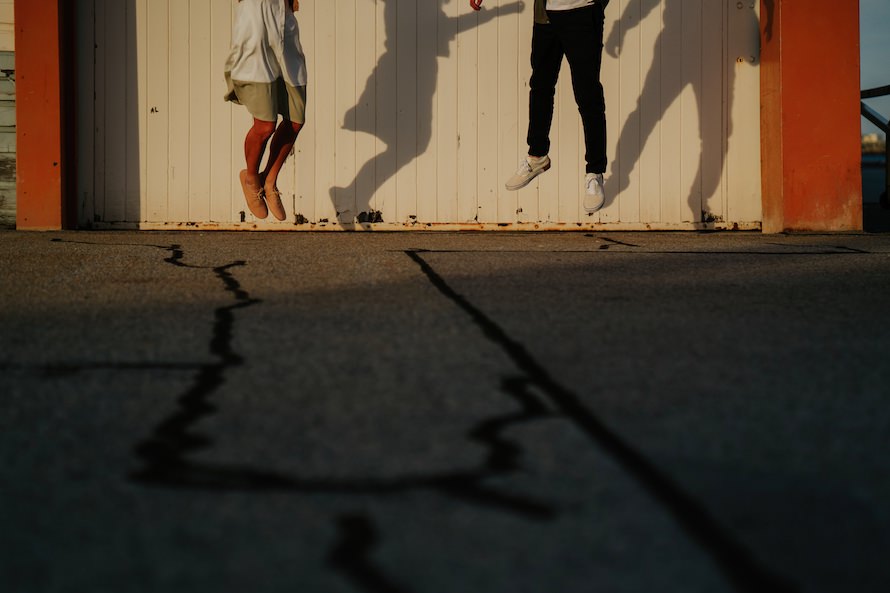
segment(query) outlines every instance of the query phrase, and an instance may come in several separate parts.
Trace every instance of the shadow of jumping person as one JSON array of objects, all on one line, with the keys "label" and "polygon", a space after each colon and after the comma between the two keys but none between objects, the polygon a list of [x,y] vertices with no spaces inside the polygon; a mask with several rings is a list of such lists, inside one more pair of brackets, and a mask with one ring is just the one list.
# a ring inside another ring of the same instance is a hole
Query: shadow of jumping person
[{"label": "shadow of jumping person", "polygon": [[[641,23],[655,8],[664,3],[663,25],[655,44],[653,62],[649,69],[634,112],[627,117],[622,129],[606,186],[607,206],[630,186],[630,174],[639,162],[640,152],[668,109],[680,96],[687,86],[691,86],[695,96],[699,122],[700,155],[720,154],[721,167],[703,167],[701,155],[698,160],[697,172],[688,197],[689,212],[700,213],[699,222],[710,222],[714,217],[706,200],[715,193],[721,181],[729,140],[733,132],[732,107],[737,64],[724,63],[725,90],[713,86],[724,84],[724,78],[709,79],[690,69],[679,68],[680,76],[663,76],[659,62],[672,58],[679,60],[681,56],[671,56],[675,44],[684,37],[683,16],[684,6],[691,4],[685,0],[632,0],[627,3],[620,20],[615,22],[605,44],[605,50],[611,57],[616,57],[627,32]],[[708,123],[702,121],[703,102],[717,96],[722,99],[725,118],[725,134],[708,134],[702,129]],[[746,10],[745,14],[750,15],[748,23],[740,24],[755,38],[759,33],[759,24],[754,10]],[[623,149],[637,142],[640,148],[636,153],[636,161],[618,162]],[[767,27],[772,28],[772,0],[763,3],[768,12]],[[736,7],[735,0],[725,0],[729,11]],[[658,110],[641,108],[652,103],[660,106]],[[679,145],[680,138],[671,139]],[[726,58],[735,60],[732,54]]]},{"label": "shadow of jumping person", "polygon": [[[416,30],[439,36],[436,55],[416,52],[412,55],[399,54],[397,46],[397,28],[407,23],[399,23],[398,0],[377,0],[384,3],[385,49],[367,80],[365,87],[355,106],[345,112],[343,129],[375,135],[387,148],[364,164],[348,187],[332,187],[328,193],[342,223],[370,223],[383,222],[382,213],[371,208],[372,199],[379,189],[400,170],[426,151],[432,138],[433,102],[437,84],[438,58],[450,56],[450,44],[458,34],[472,29],[503,15],[520,13],[525,7],[523,0],[503,5],[498,8],[451,17],[447,16],[443,7],[449,0],[408,0],[420,5],[436,2],[437,11],[417,9]],[[410,68],[410,72],[423,72],[424,76],[416,76],[413,82],[405,87],[398,83],[398,74],[406,59],[416,61],[416,68]],[[416,92],[416,121],[403,122],[398,114],[393,113],[398,106],[414,99]],[[403,125],[416,126],[416,137],[409,147],[398,146],[399,127]],[[356,113],[370,105],[374,106],[372,117],[359,118]],[[389,101],[381,100],[380,88],[385,85],[393,85],[387,95]],[[354,206],[357,213],[347,217],[342,215],[351,214]]]}]

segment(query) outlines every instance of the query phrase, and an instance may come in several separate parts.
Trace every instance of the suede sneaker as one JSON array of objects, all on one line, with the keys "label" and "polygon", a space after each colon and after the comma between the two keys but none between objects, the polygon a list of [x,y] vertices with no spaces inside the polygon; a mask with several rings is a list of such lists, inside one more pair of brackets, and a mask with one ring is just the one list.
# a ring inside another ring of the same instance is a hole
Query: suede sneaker
[{"label": "suede sneaker", "polygon": [[239,174],[240,181],[245,199],[249,210],[257,219],[265,219],[268,215],[268,209],[264,197],[264,191],[262,186],[250,183],[248,179],[248,174],[247,170],[242,170]]},{"label": "suede sneaker", "polygon": [[286,220],[286,213],[281,198],[281,194],[277,187],[267,187],[264,191],[264,195],[268,210],[277,220],[282,221]]},{"label": "suede sneaker", "polygon": [[588,214],[593,214],[603,207],[605,199],[603,174],[599,174],[587,173],[585,180],[585,192],[583,200],[583,204],[584,208]]},{"label": "suede sneaker", "polygon": [[540,157],[529,157],[522,159],[518,170],[506,181],[505,186],[507,190],[514,191],[522,188],[526,186],[536,177],[550,168],[552,163],[547,155]]}]

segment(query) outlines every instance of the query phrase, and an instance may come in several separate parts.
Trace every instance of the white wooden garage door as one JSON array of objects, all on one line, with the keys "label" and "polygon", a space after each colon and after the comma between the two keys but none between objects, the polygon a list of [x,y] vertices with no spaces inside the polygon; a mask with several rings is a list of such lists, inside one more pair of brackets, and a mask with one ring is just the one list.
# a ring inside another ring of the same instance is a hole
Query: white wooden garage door
[{"label": "white wooden garage door", "polygon": [[[758,227],[761,216],[760,195],[758,3],[754,0],[612,0],[606,11],[604,78],[611,162],[607,175],[607,206],[591,218],[581,209],[583,137],[568,75],[562,76],[553,128],[552,170],[521,192],[507,192],[502,185],[525,150],[532,6],[510,0],[486,0],[486,10],[474,14],[466,0],[303,0],[298,15],[310,71],[308,123],[280,180],[289,217],[286,222],[263,221],[261,228],[361,228],[357,220],[382,219],[374,228],[645,228]],[[252,228],[255,222],[245,210],[236,175],[243,166],[242,140],[251,120],[244,109],[224,102],[223,65],[227,55],[235,0],[78,0],[79,188],[81,223],[102,226]]]}]

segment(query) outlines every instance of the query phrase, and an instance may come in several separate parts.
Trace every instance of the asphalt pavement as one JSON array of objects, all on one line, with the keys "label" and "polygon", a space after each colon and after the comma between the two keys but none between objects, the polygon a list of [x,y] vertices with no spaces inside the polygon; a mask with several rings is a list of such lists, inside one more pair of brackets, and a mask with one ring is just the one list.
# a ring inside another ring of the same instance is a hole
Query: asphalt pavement
[{"label": "asphalt pavement", "polygon": [[755,233],[279,233],[0,232],[0,591],[15,593],[76,592],[291,592],[520,593],[629,592],[887,592],[890,587],[890,234],[766,235]]}]

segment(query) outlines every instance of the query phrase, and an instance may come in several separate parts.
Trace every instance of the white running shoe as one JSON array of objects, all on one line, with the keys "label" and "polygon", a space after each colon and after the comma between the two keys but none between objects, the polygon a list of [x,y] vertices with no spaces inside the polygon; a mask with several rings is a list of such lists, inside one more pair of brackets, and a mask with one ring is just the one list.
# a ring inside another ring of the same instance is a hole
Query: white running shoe
[{"label": "white running shoe", "polygon": [[603,174],[599,174],[587,173],[585,180],[585,192],[583,200],[583,204],[584,208],[588,214],[593,214],[603,207],[605,199]]},{"label": "white running shoe", "polygon": [[526,186],[536,177],[550,168],[551,164],[549,156],[545,156],[536,158],[532,157],[523,158],[516,173],[506,181],[505,186],[507,190],[514,191],[522,188]]}]

